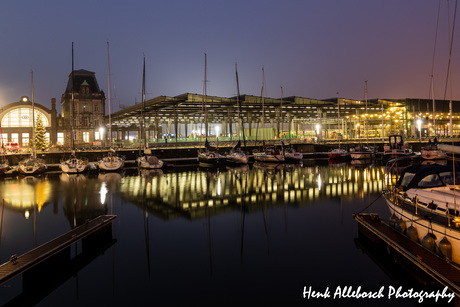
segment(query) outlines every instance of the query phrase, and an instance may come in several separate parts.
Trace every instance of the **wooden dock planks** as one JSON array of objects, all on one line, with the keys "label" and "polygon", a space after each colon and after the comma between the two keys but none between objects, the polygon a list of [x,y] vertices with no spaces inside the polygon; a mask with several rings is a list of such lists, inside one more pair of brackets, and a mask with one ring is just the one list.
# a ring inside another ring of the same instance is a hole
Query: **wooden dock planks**
[{"label": "wooden dock planks", "polygon": [[21,273],[22,273],[41,262],[56,254],[76,242],[104,227],[111,224],[116,217],[116,215],[102,215],[60,236],[17,257],[13,255],[10,260],[0,266],[0,284],[1,284]]},{"label": "wooden dock planks", "polygon": [[411,240],[406,236],[387,225],[381,222],[377,215],[367,215],[355,215],[354,217],[362,227],[364,227],[378,237],[397,251],[444,286],[446,286],[459,297],[460,295],[460,269],[454,265],[449,263],[444,259],[415,242]]}]

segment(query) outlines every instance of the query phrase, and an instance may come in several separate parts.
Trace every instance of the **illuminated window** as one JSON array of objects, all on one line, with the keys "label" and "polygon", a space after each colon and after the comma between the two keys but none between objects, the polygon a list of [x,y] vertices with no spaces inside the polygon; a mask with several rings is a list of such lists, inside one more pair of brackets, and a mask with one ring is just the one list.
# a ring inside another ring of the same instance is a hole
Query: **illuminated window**
[{"label": "illuminated window", "polygon": [[6,133],[2,133],[0,136],[1,136],[1,141],[2,143],[6,143],[8,141],[8,137]]},{"label": "illuminated window", "polygon": [[18,133],[12,133],[11,136],[11,141],[14,142],[18,143],[19,141]]},{"label": "illuminated window", "polygon": [[85,142],[89,142],[89,132],[83,132],[83,141]]},{"label": "illuminated window", "polygon": [[49,144],[50,142],[50,137],[49,133],[45,133],[45,140],[46,144]]},{"label": "illuminated window", "polygon": [[25,146],[29,146],[29,133],[22,133],[22,144],[23,148]]},{"label": "illuminated window", "polygon": [[60,132],[58,132],[57,135],[57,145],[63,145],[64,143],[64,133]]},{"label": "illuminated window", "polygon": [[[1,127],[32,127],[32,108],[18,108],[10,111],[2,118],[1,123]],[[45,114],[40,111],[35,109],[35,120],[37,120],[38,116],[41,116],[44,126],[48,128],[49,124],[48,119]]]},{"label": "illuminated window", "polygon": [[97,130],[95,133],[95,140],[100,140],[100,134]]}]

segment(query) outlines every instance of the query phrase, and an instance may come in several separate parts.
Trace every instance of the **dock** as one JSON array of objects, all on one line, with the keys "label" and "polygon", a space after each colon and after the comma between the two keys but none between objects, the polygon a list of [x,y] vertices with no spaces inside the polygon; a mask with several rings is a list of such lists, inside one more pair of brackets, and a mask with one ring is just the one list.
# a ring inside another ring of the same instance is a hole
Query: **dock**
[{"label": "dock", "polygon": [[450,263],[445,259],[434,253],[428,250],[416,242],[413,241],[401,233],[392,228],[388,225],[382,222],[377,214],[359,214],[354,216],[358,223],[360,230],[371,236],[384,242],[407,260],[441,284],[449,288],[456,296],[460,297],[460,268],[455,265]]},{"label": "dock", "polygon": [[48,259],[49,259],[68,248],[73,244],[110,225],[117,216],[115,215],[103,215],[91,220],[80,226],[58,237],[19,256],[12,255],[9,261],[0,266],[0,284],[1,284],[20,274],[25,272]]}]

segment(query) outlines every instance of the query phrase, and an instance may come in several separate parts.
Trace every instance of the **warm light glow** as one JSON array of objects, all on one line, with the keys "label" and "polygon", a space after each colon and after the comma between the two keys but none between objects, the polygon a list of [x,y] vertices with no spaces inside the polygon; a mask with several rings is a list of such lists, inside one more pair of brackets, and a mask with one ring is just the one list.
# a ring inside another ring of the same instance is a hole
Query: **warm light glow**
[{"label": "warm light glow", "polygon": [[106,196],[108,192],[106,185],[106,184],[104,181],[101,186],[99,194],[100,194],[101,205],[102,204],[104,204],[106,199]]}]

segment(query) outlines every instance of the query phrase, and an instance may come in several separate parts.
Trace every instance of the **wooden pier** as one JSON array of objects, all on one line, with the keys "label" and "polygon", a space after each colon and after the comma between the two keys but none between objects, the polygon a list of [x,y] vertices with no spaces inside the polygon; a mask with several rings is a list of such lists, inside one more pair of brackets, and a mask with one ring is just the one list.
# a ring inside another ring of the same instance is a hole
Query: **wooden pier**
[{"label": "wooden pier", "polygon": [[30,269],[40,263],[56,255],[78,241],[83,239],[103,228],[110,225],[116,217],[116,215],[102,215],[44,244],[31,250],[20,256],[12,255],[9,261],[0,266],[0,284],[1,284],[18,275]]},{"label": "wooden pier", "polygon": [[403,234],[397,231],[381,221],[378,215],[374,214],[360,214],[353,217],[358,221],[360,230],[365,232],[365,233],[381,240],[421,270],[443,285],[448,287],[455,295],[460,297],[460,268],[455,265],[450,263],[443,258],[425,248],[416,242],[411,240]]}]

